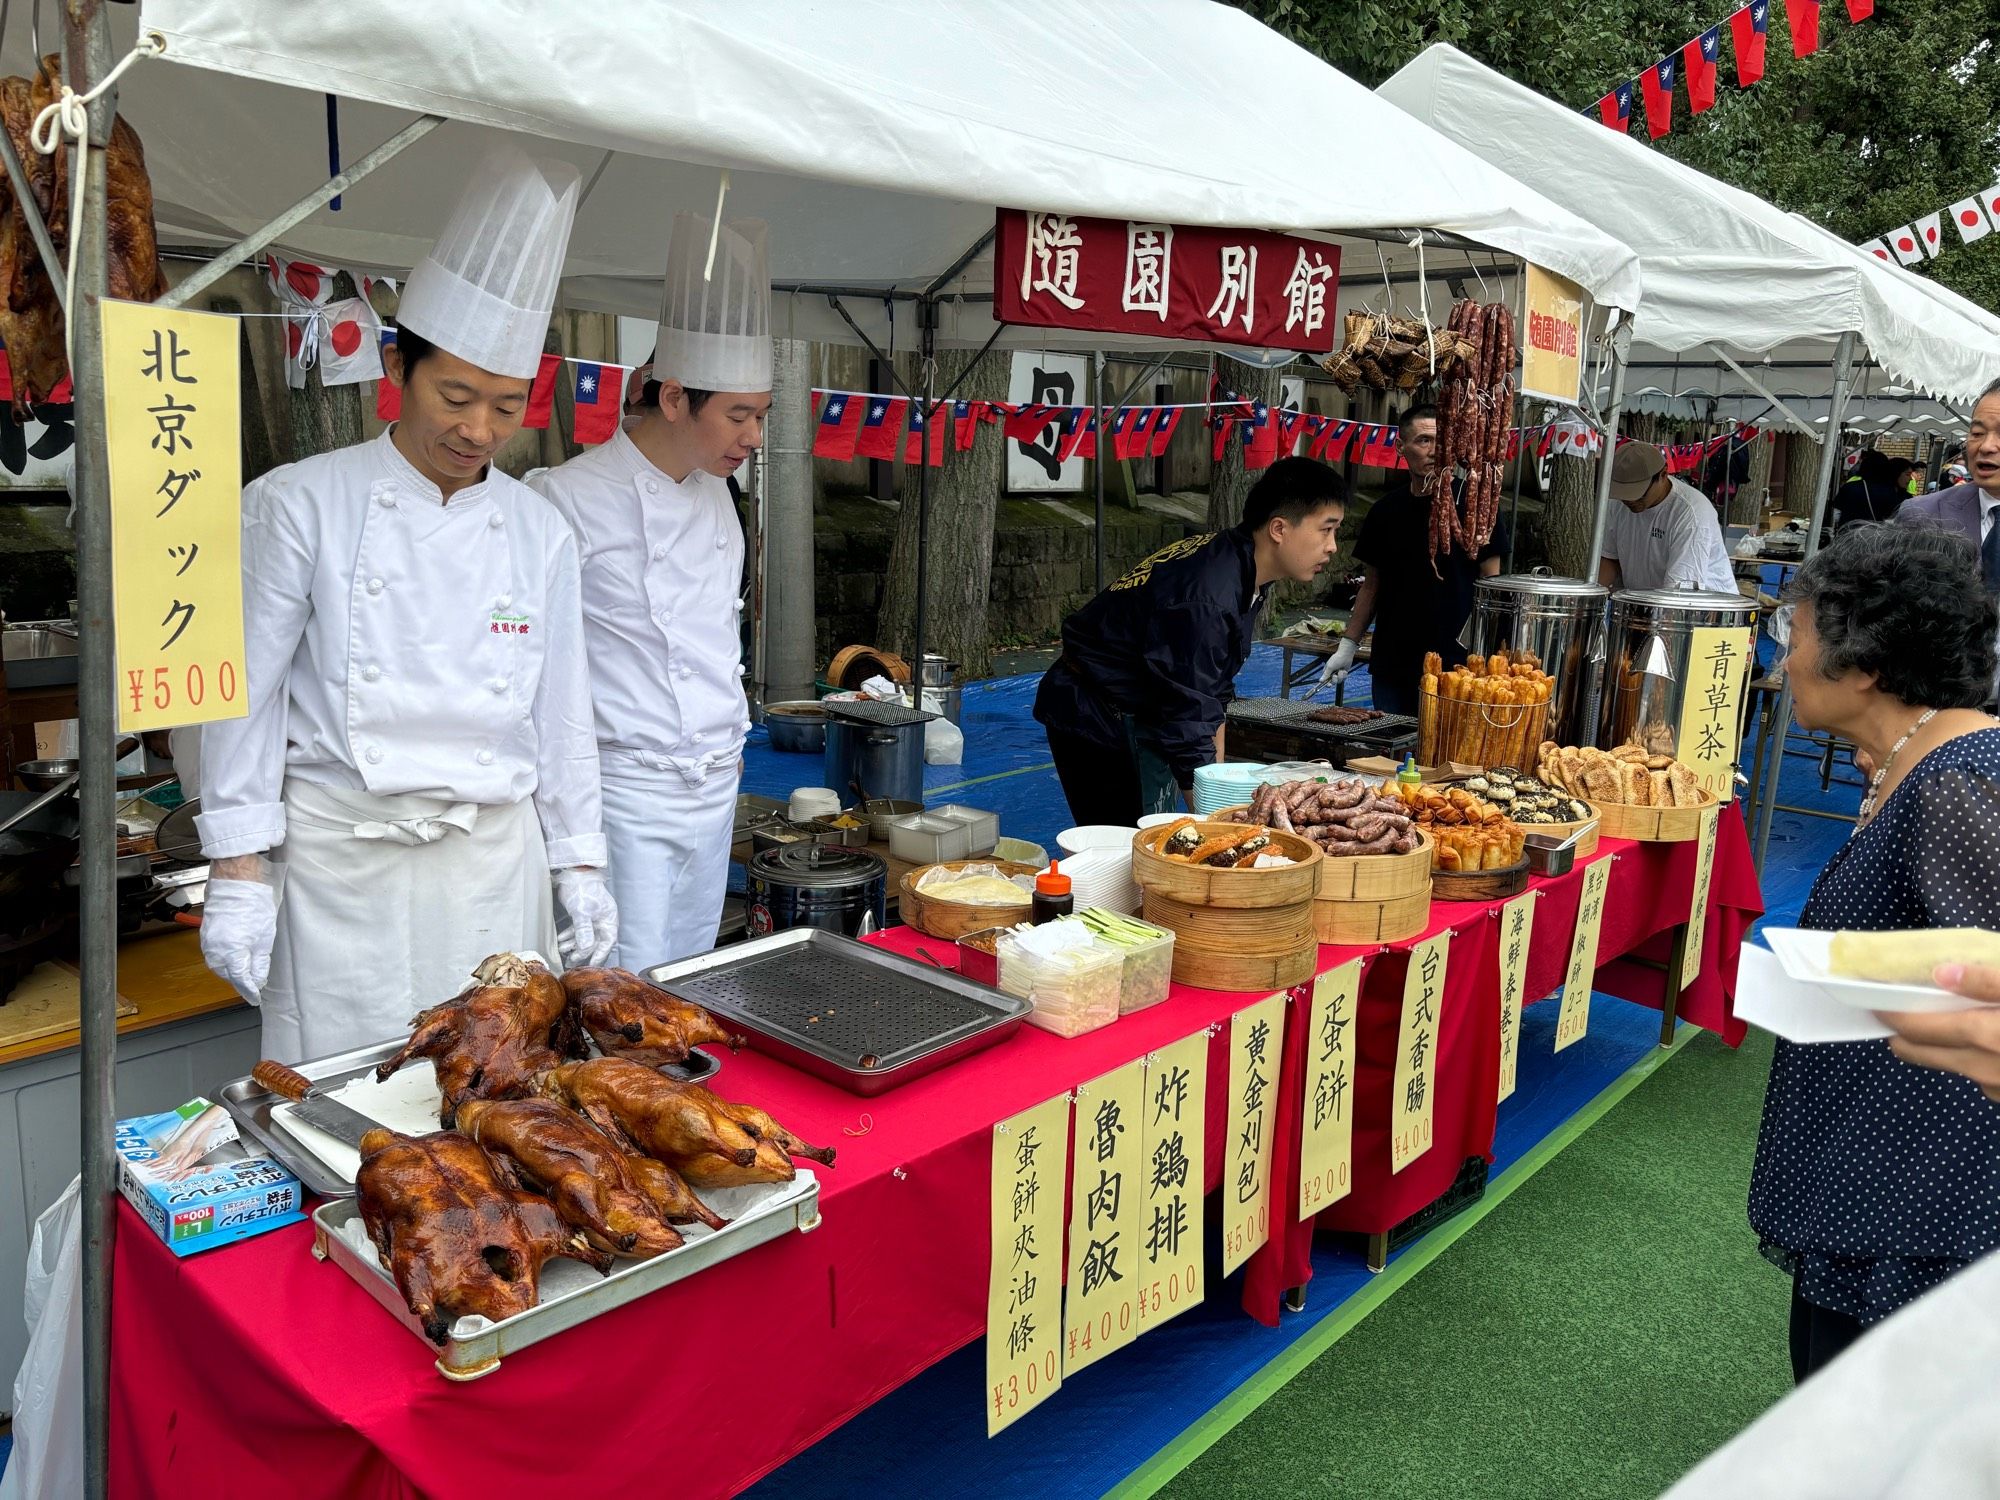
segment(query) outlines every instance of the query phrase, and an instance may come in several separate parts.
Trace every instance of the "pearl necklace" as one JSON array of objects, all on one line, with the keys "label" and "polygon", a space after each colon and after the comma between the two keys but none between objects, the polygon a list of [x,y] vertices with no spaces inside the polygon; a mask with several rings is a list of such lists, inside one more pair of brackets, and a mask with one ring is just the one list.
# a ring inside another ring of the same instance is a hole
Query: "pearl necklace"
[{"label": "pearl necklace", "polygon": [[1874,814],[1880,789],[1889,772],[1893,767],[1899,754],[1912,738],[1936,716],[1938,709],[1931,708],[1926,710],[1895,744],[1882,766],[1875,771],[1859,811],[1858,826],[1867,824]]}]

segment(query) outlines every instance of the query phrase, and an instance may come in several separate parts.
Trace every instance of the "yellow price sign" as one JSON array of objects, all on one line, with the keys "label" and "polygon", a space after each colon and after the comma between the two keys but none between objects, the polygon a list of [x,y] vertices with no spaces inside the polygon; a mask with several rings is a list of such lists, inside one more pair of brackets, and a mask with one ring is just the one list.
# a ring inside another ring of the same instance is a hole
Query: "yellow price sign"
[{"label": "yellow price sign", "polygon": [[1269,1209],[1276,1089],[1284,1030],[1287,995],[1280,991],[1232,1017],[1223,1196],[1223,1271],[1228,1276],[1269,1240]]},{"label": "yellow price sign", "polygon": [[1410,949],[1391,1099],[1391,1173],[1398,1173],[1429,1150],[1432,1143],[1433,1103],[1439,1021],[1449,956],[1450,930],[1446,929]]},{"label": "yellow price sign", "polygon": [[1147,1332],[1203,1300],[1202,1251],[1204,1205],[1205,1111],[1209,1038],[1202,1030],[1151,1055],[1146,1061],[1144,1105],[1144,1192],[1137,1228],[1140,1234],[1139,1278],[1133,1293],[1139,1333]]},{"label": "yellow price sign", "polygon": [[102,348],[105,370],[105,425],[111,506],[119,723],[121,731],[140,732],[239,717],[247,713],[242,607],[239,328],[235,317],[108,300],[102,306]]},{"label": "yellow price sign", "polygon": [[1524,998],[1524,991],[1537,893],[1529,890],[1502,907],[1498,962],[1500,978],[1500,1051],[1496,1102],[1504,1102],[1516,1090],[1520,1027]]},{"label": "yellow price sign", "polygon": [[1724,803],[1733,800],[1736,764],[1741,745],[1740,720],[1742,697],[1755,640],[1750,627],[1703,628],[1691,630],[1686,681],[1677,741],[1677,756],[1695,775],[1702,786]]},{"label": "yellow price sign", "polygon": [[1069,1102],[1064,1094],[995,1125],[992,1141],[990,1224],[991,1242],[986,1350],[988,1436],[995,1434],[1044,1401],[1061,1384],[1061,1283]]},{"label": "yellow price sign", "polygon": [[1583,363],[1585,295],[1580,285],[1530,263],[1526,275],[1526,326],[1524,330],[1521,395],[1541,397],[1571,406],[1579,405]]},{"label": "yellow price sign", "polygon": [[1314,984],[1304,1040],[1306,1051],[1306,1087],[1303,1100],[1298,1211],[1300,1219],[1308,1218],[1348,1195],[1352,1186],[1352,1145],[1356,1023],[1362,960],[1354,959],[1318,977]]},{"label": "yellow price sign", "polygon": [[1553,1050],[1559,1052],[1586,1035],[1606,891],[1613,857],[1608,855],[1593,862],[1584,872],[1577,920],[1560,1005]]},{"label": "yellow price sign", "polygon": [[1137,1336],[1137,1312],[1130,1291],[1140,1255],[1140,1213],[1145,1192],[1143,1147],[1145,1075],[1143,1060],[1137,1060],[1078,1088],[1074,1115],[1073,1170],[1064,1337],[1064,1371],[1072,1374],[1131,1342]]},{"label": "yellow price sign", "polygon": [[1704,816],[1700,835],[1695,876],[1684,945],[1683,960],[1678,982],[1683,990],[1700,974],[1708,911],[1711,897],[1718,830],[1721,808],[1708,809]]}]

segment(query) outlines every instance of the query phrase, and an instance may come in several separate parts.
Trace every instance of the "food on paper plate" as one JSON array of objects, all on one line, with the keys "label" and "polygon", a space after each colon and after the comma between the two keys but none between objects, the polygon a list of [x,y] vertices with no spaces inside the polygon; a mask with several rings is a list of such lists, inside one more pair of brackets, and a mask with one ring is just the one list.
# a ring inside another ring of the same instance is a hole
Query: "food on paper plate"
[{"label": "food on paper plate", "polygon": [[699,1085],[683,1082],[624,1059],[600,1058],[558,1066],[537,1080],[541,1093],[578,1111],[613,1139],[669,1165],[694,1188],[717,1188],[790,1181],[797,1175],[790,1158],[796,1156],[832,1166],[834,1149],[813,1147],[793,1135],[760,1108],[726,1101]]},{"label": "food on paper plate", "polygon": [[1828,972],[1833,976],[1888,984],[1932,987],[1934,969],[1946,963],[2000,965],[2000,934],[1977,928],[1896,931],[1840,932],[1833,935],[1828,954]]},{"label": "food on paper plate", "polygon": [[474,1315],[498,1322],[536,1306],[541,1268],[551,1258],[568,1257],[608,1272],[612,1255],[591,1245],[583,1233],[566,1225],[547,1199],[508,1185],[509,1177],[474,1140],[449,1130],[416,1137],[377,1128],[360,1141],[361,1163],[356,1180],[358,1208],[365,1228],[428,1339],[442,1346],[459,1317]]},{"label": "food on paper plate", "polygon": [[724,1028],[704,1008],[674,996],[624,969],[591,967],[568,970],[560,981],[577,1021],[603,1053],[655,1066],[681,1064],[695,1047],[703,1043],[719,1043],[740,1051],[747,1039]]},{"label": "food on paper plate", "polygon": [[1671,756],[1650,752],[1636,744],[1624,744],[1609,752],[1592,748],[1562,747],[1546,740],[1540,747],[1538,770],[1542,780],[1594,803],[1660,807],[1700,807],[1709,800],[1693,770]]},{"label": "food on paper plate", "polygon": [[389,1077],[414,1058],[432,1059],[442,1102],[440,1121],[448,1129],[454,1124],[457,1107],[469,1099],[523,1098],[532,1091],[536,1077],[581,1050],[563,983],[545,966],[510,953],[488,958],[475,973],[479,982],[453,999],[425,1010],[414,1019],[411,1038],[375,1070],[378,1081]]},{"label": "food on paper plate", "polygon": [[1232,816],[1254,824],[1270,825],[1306,838],[1331,858],[1409,853],[1419,842],[1407,809],[1396,799],[1357,779],[1329,781],[1310,779],[1261,786],[1246,811]]},{"label": "food on paper plate", "polygon": [[1511,767],[1499,767],[1460,783],[1463,788],[1498,806],[1516,823],[1526,826],[1558,824],[1585,821],[1593,815],[1590,807],[1582,800]]},{"label": "food on paper plate", "polygon": [[1512,868],[1525,857],[1525,831],[1498,808],[1459,786],[1397,784],[1393,790],[1414,824],[1429,834],[1436,847],[1436,869],[1441,872],[1458,873]]}]

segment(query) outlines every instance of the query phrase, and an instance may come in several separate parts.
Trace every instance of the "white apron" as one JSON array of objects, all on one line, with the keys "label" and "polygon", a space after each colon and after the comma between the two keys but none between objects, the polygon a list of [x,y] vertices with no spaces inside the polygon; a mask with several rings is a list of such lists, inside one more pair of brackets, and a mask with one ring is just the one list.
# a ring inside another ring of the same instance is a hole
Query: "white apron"
[{"label": "white apron", "polygon": [[288,837],[269,856],[284,870],[276,940],[262,1000],[262,1055],[290,1065],[404,1036],[415,1013],[463,991],[472,968],[493,952],[526,950],[555,954],[552,896],[543,835],[532,799],[488,806],[413,795],[387,796],[330,788],[287,777],[283,793]]},{"label": "white apron", "polygon": [[738,784],[737,757],[732,751],[722,764],[606,748],[601,765],[610,878],[619,913],[619,938],[609,963],[635,971],[710,951],[715,946],[726,890]]}]

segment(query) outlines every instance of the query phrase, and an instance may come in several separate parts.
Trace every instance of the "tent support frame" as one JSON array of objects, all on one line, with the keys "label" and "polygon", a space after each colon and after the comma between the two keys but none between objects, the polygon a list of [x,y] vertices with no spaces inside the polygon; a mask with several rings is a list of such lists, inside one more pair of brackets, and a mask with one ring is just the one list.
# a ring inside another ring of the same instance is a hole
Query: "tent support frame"
[{"label": "tent support frame", "polygon": [[[1826,437],[1822,444],[1811,522],[1804,547],[1804,562],[1809,563],[1817,551],[1834,474],[1840,459],[1842,419],[1855,374],[1854,351],[1858,336],[1852,331],[1841,334],[1833,360],[1833,386],[1829,401]],[[1753,864],[1760,878],[1764,866],[1781,779],[1785,745],[1791,722],[1792,690],[1787,675],[1772,711],[1772,735],[1777,745],[1760,791]]]},{"label": "tent support frame", "polygon": [[1611,332],[1609,396],[1602,424],[1603,446],[1599,459],[1590,553],[1585,563],[1586,582],[1596,578],[1602,556],[1613,463],[1616,451],[1618,426],[1624,399],[1632,322],[1622,318]]},{"label": "tent support frame", "polygon": [[[1763,396],[1801,432],[1809,436],[1816,435],[1813,425],[1802,418],[1723,350],[1711,344],[1710,351],[1753,389]],[[1836,353],[1836,364],[1840,364],[1840,355]]]}]

